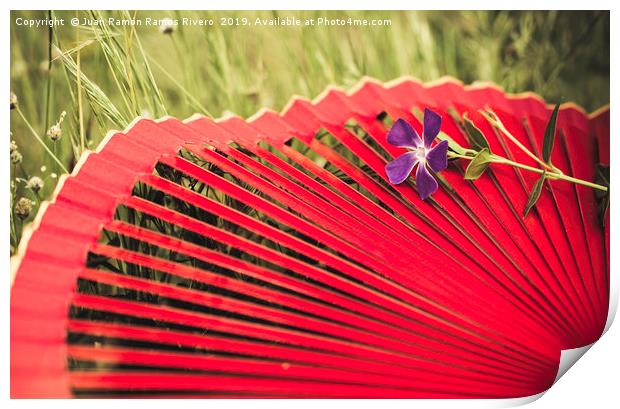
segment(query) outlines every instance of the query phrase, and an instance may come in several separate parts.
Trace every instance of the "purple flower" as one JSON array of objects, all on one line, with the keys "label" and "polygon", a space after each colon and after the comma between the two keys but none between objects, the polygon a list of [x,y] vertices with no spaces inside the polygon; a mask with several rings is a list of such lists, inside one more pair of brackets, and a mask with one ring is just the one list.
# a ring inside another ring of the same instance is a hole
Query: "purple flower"
[{"label": "purple flower", "polygon": [[441,117],[436,113],[426,108],[424,112],[424,122],[423,141],[413,127],[401,118],[397,120],[387,134],[387,141],[392,145],[409,149],[408,151],[386,165],[386,171],[389,181],[393,184],[400,184],[408,178],[417,164],[416,183],[419,195],[423,201],[438,189],[438,183],[428,170],[438,173],[447,167],[448,140],[444,140],[432,147],[433,142],[439,132],[441,124]]}]

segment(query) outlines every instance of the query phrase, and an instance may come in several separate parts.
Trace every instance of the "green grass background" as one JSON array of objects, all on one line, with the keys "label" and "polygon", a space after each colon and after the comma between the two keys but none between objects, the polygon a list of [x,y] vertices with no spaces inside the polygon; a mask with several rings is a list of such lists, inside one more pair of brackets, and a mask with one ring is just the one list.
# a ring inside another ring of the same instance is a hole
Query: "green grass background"
[{"label": "green grass background", "polygon": [[[574,101],[590,111],[609,102],[609,11],[578,12],[393,11],[113,11],[109,12],[69,11],[12,11],[11,16],[11,88],[18,97],[21,111],[32,128],[13,110],[11,117],[11,133],[24,159],[22,164],[11,166],[11,252],[20,240],[22,226],[32,218],[39,203],[51,194],[57,181],[50,174],[63,172],[32,134],[37,133],[66,168],[71,170],[80,154],[86,149],[95,147],[109,129],[122,129],[138,115],[155,118],[167,114],[183,118],[197,112],[217,118],[227,111],[248,117],[264,106],[280,110],[294,94],[313,98],[331,83],[348,88],[366,74],[385,81],[407,74],[426,81],[450,74],[465,82],[492,81],[513,92],[533,90],[549,101]],[[157,27],[88,27],[28,28],[14,24],[17,17],[44,18],[50,13],[57,18],[146,18],[209,18],[216,21],[211,28],[178,26],[171,35],[162,34]],[[220,17],[273,18],[278,17],[391,19],[392,25],[377,27],[277,27],[219,26]],[[37,202],[29,218],[23,221],[14,218],[13,203],[24,195]],[[44,135],[64,110],[67,114],[62,126],[63,137],[54,143]],[[36,194],[26,188],[25,180],[33,176],[42,176],[46,186]]]}]

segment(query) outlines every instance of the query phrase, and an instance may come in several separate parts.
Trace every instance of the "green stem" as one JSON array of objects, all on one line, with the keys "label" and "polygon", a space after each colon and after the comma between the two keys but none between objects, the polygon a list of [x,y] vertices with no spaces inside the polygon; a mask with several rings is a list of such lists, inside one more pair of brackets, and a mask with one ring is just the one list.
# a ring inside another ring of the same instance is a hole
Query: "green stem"
[{"label": "green stem", "polygon": [[556,177],[559,179],[589,187],[604,191],[608,191],[608,187],[604,186],[590,182],[575,178],[563,174]]},{"label": "green stem", "polygon": [[[53,152],[55,156],[58,156],[57,145],[56,143],[53,143]],[[56,171],[58,171],[58,169],[53,169]]]},{"label": "green stem", "polygon": [[[604,191],[608,191],[608,187],[580,179],[565,175],[565,174],[552,171],[547,171],[546,174],[548,179],[558,180],[562,180]],[[503,164],[526,170],[539,174],[545,173],[544,170],[510,160],[499,155],[491,154],[492,163]],[[448,157],[453,158],[459,158],[467,160],[474,160],[473,156],[457,154],[449,151],[448,153]]]},{"label": "green stem", "polygon": [[43,147],[46,151],[54,160],[66,174],[70,172],[67,169],[53,152],[49,148],[45,143],[41,137],[40,137],[26,118],[19,107],[16,108],[16,111],[20,116],[31,132],[35,138]]},{"label": "green stem", "polygon": [[22,162],[21,164],[20,162],[20,168],[24,177],[25,180],[28,180],[29,178],[28,172],[25,169]]},{"label": "green stem", "polygon": [[[544,170],[527,165],[519,163],[497,155],[493,154],[492,153],[491,157],[494,163],[506,164],[507,165],[526,170],[534,172],[542,175],[545,171]],[[550,175],[555,172],[546,171],[548,175]]]},{"label": "green stem", "polygon": [[[52,64],[52,49],[53,31],[53,27],[51,24],[48,29],[48,68],[46,82],[46,97],[45,114],[44,133],[49,129],[49,119],[51,96],[51,84],[52,80],[51,76]],[[52,20],[52,10],[48,10],[48,17],[51,22]]]},{"label": "green stem", "polygon": [[[80,155],[84,152],[85,148],[85,137],[84,132],[83,111],[82,99],[81,70],[81,50],[79,47],[77,51],[76,62],[77,67],[76,72],[76,83],[77,93],[78,113],[80,145]],[[79,45],[80,35],[79,26],[76,26],[76,34],[77,42]],[[79,11],[76,11],[76,18],[79,18]]]},{"label": "green stem", "polygon": [[161,65],[153,58],[149,57],[150,62],[156,67],[177,86],[188,99],[204,114],[212,118],[214,116],[201,104],[199,100],[195,97],[181,84]]},{"label": "green stem", "polygon": [[554,166],[545,162],[539,158],[532,152],[526,147],[515,137],[508,131],[501,121],[493,111],[487,110],[489,111],[480,111],[481,114],[495,127],[500,131],[512,142],[521,150],[527,155],[544,168],[549,170],[554,173],[562,173],[562,171]]}]

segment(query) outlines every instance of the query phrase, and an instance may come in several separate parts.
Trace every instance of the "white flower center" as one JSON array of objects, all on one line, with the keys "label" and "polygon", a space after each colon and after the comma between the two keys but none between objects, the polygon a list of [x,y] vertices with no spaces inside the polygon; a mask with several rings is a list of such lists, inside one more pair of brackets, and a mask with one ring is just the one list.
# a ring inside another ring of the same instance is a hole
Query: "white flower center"
[{"label": "white flower center", "polygon": [[417,158],[419,162],[424,163],[426,162],[426,158],[427,152],[426,148],[423,146],[419,146],[421,147],[417,147],[415,151],[416,155],[416,159]]}]

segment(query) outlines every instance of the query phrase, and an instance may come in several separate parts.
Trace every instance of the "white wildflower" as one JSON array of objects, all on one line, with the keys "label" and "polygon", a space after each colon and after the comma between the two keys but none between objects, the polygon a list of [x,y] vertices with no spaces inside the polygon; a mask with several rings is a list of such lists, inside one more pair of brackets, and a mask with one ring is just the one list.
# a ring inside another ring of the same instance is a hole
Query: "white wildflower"
[{"label": "white wildflower", "polygon": [[21,153],[19,151],[15,150],[10,154],[11,162],[14,164],[19,164],[23,161],[23,157]]},{"label": "white wildflower", "polygon": [[15,215],[23,220],[27,218],[30,214],[35,203],[31,200],[22,196],[15,205]]},{"label": "white wildflower", "polygon": [[10,94],[10,109],[12,110],[17,108],[18,103],[18,99],[16,95],[16,94],[11,91]]},{"label": "white wildflower", "polygon": [[38,176],[34,176],[30,178],[26,184],[26,188],[30,189],[36,193],[42,188],[43,188],[44,184],[43,180],[39,177]]},{"label": "white wildflower", "polygon": [[165,18],[160,21],[159,29],[160,33],[168,35],[170,35],[174,32],[176,28],[176,24],[174,20],[170,18]]}]

